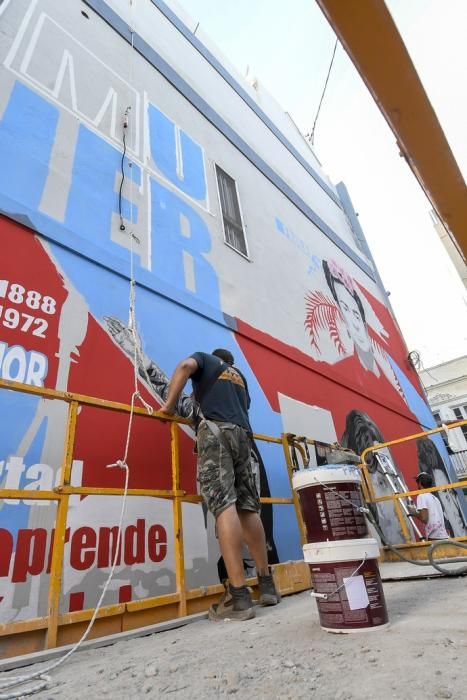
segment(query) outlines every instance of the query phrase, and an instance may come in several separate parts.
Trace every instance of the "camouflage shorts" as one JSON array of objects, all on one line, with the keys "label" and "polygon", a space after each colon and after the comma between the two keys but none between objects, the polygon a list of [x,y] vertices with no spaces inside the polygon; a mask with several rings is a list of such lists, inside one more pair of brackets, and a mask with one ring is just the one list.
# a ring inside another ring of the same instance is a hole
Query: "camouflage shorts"
[{"label": "camouflage shorts", "polygon": [[252,472],[250,455],[251,441],[246,431],[242,428],[231,423],[216,423],[222,433],[222,442],[211,431],[205,421],[202,421],[198,429],[197,443],[198,457],[198,477],[201,493],[210,512],[216,516],[230,506],[236,504],[237,509],[259,512],[261,507],[255,478]]}]

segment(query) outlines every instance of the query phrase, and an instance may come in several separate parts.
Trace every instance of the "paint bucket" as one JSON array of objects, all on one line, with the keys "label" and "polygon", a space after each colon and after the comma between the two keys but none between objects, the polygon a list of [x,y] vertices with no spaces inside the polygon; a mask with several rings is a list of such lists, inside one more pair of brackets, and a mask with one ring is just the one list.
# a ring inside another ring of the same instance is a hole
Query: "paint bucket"
[{"label": "paint bucket", "polygon": [[380,630],[388,627],[388,617],[378,563],[379,547],[375,539],[364,539],[316,543],[304,545],[303,549],[305,561],[309,564],[314,588],[312,594],[317,600],[321,628],[327,632],[341,633],[364,632]]},{"label": "paint bucket", "polygon": [[364,507],[360,487],[361,479],[359,470],[352,465],[337,465],[325,467],[299,470],[293,474],[293,488],[298,494],[303,518],[309,543],[360,538],[368,535],[367,523],[364,514],[359,509]]}]

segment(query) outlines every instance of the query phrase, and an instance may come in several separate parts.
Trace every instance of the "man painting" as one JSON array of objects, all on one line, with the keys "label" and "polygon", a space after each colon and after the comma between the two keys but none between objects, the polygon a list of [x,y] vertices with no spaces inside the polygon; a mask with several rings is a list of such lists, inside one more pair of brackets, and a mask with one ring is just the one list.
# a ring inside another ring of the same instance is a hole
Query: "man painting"
[{"label": "man painting", "polygon": [[245,542],[255,561],[258,577],[261,605],[276,605],[280,599],[269,570],[264,529],[259,515],[260,502],[255,480],[252,473],[250,455],[251,429],[248,416],[249,396],[246,381],[238,369],[234,367],[234,358],[228,350],[219,349],[210,354],[199,352],[195,353],[178,364],[171,380],[166,400],[160,411],[169,415],[174,413],[178,399],[188,379],[192,379],[195,399],[199,405],[198,444],[198,477],[203,497],[209,510],[215,517],[219,542],[229,579],[228,589],[219,604],[211,607],[210,618],[217,620],[225,619],[246,620],[255,616],[254,607],[245,580],[242,551]]}]

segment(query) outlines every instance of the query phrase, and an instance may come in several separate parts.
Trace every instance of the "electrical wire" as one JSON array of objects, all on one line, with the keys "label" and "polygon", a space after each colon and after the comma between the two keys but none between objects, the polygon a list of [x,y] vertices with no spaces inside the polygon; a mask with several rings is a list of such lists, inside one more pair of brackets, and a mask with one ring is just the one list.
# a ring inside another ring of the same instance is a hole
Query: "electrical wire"
[{"label": "electrical wire", "polygon": [[[127,121],[124,121],[123,136],[122,135],[123,145],[123,149],[121,159],[121,179],[119,188],[118,201],[118,205],[120,221],[120,230],[123,231],[126,229],[123,219],[122,208],[122,194],[123,188],[125,181],[125,176],[124,165],[126,154],[126,137],[125,132]],[[125,114],[125,119],[127,119],[127,111]]]},{"label": "electrical wire", "polygon": [[314,145],[314,139],[315,129],[327,88],[335,56],[338,44],[338,39],[336,39],[330,63],[324,86],[316,114],[313,124],[309,139],[310,139],[312,145]]}]

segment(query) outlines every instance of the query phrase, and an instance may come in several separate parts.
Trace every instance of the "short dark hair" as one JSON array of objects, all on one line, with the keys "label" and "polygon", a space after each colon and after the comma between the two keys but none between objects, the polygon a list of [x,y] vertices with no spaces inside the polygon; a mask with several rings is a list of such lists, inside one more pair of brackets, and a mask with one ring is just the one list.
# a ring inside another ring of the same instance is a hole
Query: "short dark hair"
[{"label": "short dark hair", "polygon": [[231,352],[225,349],[220,348],[213,350],[212,355],[213,355],[220,358],[221,359],[225,362],[230,365],[234,365],[234,358]]},{"label": "short dark hair", "polygon": [[431,488],[433,485],[433,477],[429,474],[426,472],[421,472],[416,476],[416,480],[419,485],[423,488]]}]

